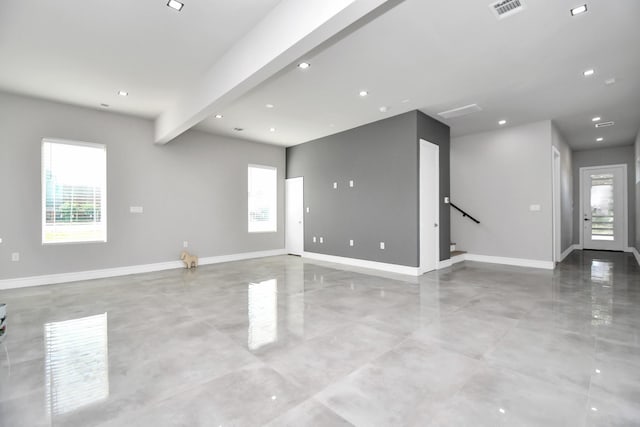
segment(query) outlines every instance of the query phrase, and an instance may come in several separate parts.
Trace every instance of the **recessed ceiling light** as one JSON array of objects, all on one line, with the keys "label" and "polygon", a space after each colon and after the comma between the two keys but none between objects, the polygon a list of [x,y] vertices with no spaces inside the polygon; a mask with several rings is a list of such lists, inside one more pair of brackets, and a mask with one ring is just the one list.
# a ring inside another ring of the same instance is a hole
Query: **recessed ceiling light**
[{"label": "recessed ceiling light", "polygon": [[507,121],[503,119],[504,120],[501,120],[497,123],[501,126],[505,125],[507,122]]},{"label": "recessed ceiling light", "polygon": [[602,142],[604,139],[603,137],[599,137],[595,140],[598,142]]},{"label": "recessed ceiling light", "polygon": [[167,6],[178,11],[181,11],[184,6],[184,4],[176,0],[169,0],[167,4]]},{"label": "recessed ceiling light", "polygon": [[311,65],[311,64],[306,62],[302,62],[298,64],[298,68],[303,69],[308,69]]},{"label": "recessed ceiling light", "polygon": [[124,97],[128,96],[128,92],[123,90],[120,90],[118,93],[119,96],[123,96]]},{"label": "recessed ceiling light", "polygon": [[589,70],[585,70],[583,73],[584,76],[587,77],[591,76],[595,74],[595,70],[593,69],[587,69]]},{"label": "recessed ceiling light", "polygon": [[571,15],[574,16],[587,12],[587,5],[585,4],[571,9]]},{"label": "recessed ceiling light", "polygon": [[592,120],[592,122],[597,122],[601,120],[601,117],[597,116],[598,117],[594,117],[590,120]]},{"label": "recessed ceiling light", "polygon": [[368,95],[368,91],[363,90],[359,92],[359,96],[364,97],[366,97]]},{"label": "recessed ceiling light", "polygon": [[223,115],[219,114],[216,114],[215,117],[216,119],[220,119],[223,118]]},{"label": "recessed ceiling light", "polygon": [[272,127],[268,130],[271,132],[275,132],[276,130],[276,128],[274,127]]},{"label": "recessed ceiling light", "polygon": [[270,109],[275,107],[274,106],[273,104],[269,104],[269,103],[265,105],[265,107]]}]

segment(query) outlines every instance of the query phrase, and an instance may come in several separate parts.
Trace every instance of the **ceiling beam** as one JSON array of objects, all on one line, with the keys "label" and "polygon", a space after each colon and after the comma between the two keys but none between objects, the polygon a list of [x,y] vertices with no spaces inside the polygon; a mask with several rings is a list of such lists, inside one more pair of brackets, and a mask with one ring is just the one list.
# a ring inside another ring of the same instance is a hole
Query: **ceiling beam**
[{"label": "ceiling beam", "polygon": [[161,144],[167,143],[211,115],[217,112],[312,50],[385,4],[390,0],[283,0],[270,13],[242,38],[207,71],[200,80],[192,83],[174,105],[158,116],[155,122],[155,142]]}]

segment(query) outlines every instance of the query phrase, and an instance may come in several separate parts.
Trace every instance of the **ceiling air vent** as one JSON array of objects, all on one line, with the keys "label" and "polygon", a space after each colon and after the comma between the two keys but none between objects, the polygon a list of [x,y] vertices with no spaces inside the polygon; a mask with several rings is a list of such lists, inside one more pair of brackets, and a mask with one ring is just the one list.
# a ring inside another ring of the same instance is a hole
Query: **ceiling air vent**
[{"label": "ceiling air vent", "polygon": [[482,108],[475,104],[472,104],[453,109],[438,113],[440,117],[447,119],[464,116],[472,113],[482,111]]},{"label": "ceiling air vent", "polygon": [[489,6],[494,13],[498,19],[502,19],[512,15],[521,11],[524,9],[524,3],[520,0],[501,0],[491,4]]},{"label": "ceiling air vent", "polygon": [[613,126],[615,124],[613,121],[609,121],[607,122],[603,122],[595,124],[595,127],[598,128]]}]

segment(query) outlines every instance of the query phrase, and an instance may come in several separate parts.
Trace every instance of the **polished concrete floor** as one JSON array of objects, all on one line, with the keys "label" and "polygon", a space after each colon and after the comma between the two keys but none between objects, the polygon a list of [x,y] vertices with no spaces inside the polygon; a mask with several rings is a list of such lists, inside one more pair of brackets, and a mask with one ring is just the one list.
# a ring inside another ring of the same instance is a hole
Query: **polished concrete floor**
[{"label": "polished concrete floor", "polygon": [[197,271],[182,270],[0,292],[0,301],[8,304],[8,332],[0,348],[0,426],[8,426],[363,426],[523,426],[640,425],[640,270],[631,254],[575,251],[554,272],[467,262],[417,279],[352,270],[286,256],[200,267]]}]

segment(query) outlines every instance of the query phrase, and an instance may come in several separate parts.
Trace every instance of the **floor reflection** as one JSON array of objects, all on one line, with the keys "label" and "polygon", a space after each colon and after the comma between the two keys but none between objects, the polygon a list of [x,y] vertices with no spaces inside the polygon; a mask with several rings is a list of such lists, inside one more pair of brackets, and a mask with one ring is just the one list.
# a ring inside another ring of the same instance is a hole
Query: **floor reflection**
[{"label": "floor reflection", "polygon": [[255,350],[263,346],[277,341],[278,337],[278,305],[277,280],[273,279],[257,283],[250,283],[248,289],[248,315],[249,319],[248,342],[249,349]]},{"label": "floor reflection", "polygon": [[48,323],[44,325],[45,348],[45,377],[47,414],[51,417],[68,413],[84,406],[108,398],[109,392],[107,313],[65,321]]},{"label": "floor reflection", "polygon": [[592,283],[591,302],[591,307],[592,315],[591,324],[595,326],[607,326],[612,324],[613,318],[613,272],[614,264],[608,261],[593,259],[591,263],[591,279]]}]

